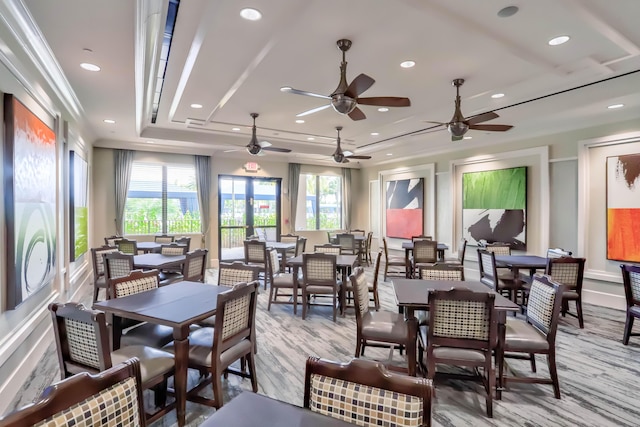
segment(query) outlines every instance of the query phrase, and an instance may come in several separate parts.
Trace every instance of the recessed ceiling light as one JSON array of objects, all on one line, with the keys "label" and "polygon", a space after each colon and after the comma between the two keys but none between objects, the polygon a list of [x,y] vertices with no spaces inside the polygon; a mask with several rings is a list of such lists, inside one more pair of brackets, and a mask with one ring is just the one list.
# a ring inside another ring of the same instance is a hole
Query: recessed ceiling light
[{"label": "recessed ceiling light", "polygon": [[101,69],[99,66],[91,63],[81,63],[80,66],[82,68],[85,70],[95,72],[100,71]]},{"label": "recessed ceiling light", "polygon": [[240,128],[236,127],[234,127],[233,126],[232,131],[240,131]]},{"label": "recessed ceiling light", "polygon": [[316,139],[313,137],[307,137],[307,140],[312,141]]},{"label": "recessed ceiling light", "polygon": [[388,153],[385,155],[389,156],[392,156],[392,153]]},{"label": "recessed ceiling light", "polygon": [[107,124],[115,124],[116,122],[115,120],[109,119],[104,119],[103,122]]},{"label": "recessed ceiling light", "polygon": [[415,66],[415,61],[409,60],[401,63],[400,66],[403,68],[411,68]]},{"label": "recessed ceiling light", "polygon": [[505,17],[510,17],[517,13],[519,9],[517,6],[508,6],[498,11],[497,15],[500,17],[507,18]]},{"label": "recessed ceiling light", "polygon": [[380,134],[377,132],[373,132],[369,135],[373,136],[377,136]]},{"label": "recessed ceiling light", "polygon": [[301,119],[297,119],[296,121],[295,119],[295,123],[301,124],[306,122],[305,121]]},{"label": "recessed ceiling light", "polygon": [[496,93],[492,95],[491,94],[491,98],[496,99],[504,97],[506,95],[503,93]]},{"label": "recessed ceiling light", "polygon": [[240,11],[240,16],[246,20],[255,21],[259,20],[263,17],[262,16],[261,12],[256,9],[252,8],[245,8]]},{"label": "recessed ceiling light", "polygon": [[570,40],[570,37],[565,35],[561,36],[560,36],[553,38],[550,40],[548,42],[549,45],[554,46],[563,44]]},{"label": "recessed ceiling light", "polygon": [[610,105],[606,108],[611,109],[618,109],[624,107],[624,104],[612,104],[614,105]]},{"label": "recessed ceiling light", "polygon": [[195,103],[194,103],[189,106],[194,109],[199,109],[203,108],[203,105]]},{"label": "recessed ceiling light", "polygon": [[382,107],[378,108],[378,111],[381,112],[385,112],[389,111],[389,108],[385,107]]},{"label": "recessed ceiling light", "polygon": [[472,136],[464,136],[463,139],[468,139],[466,140],[471,139],[472,139]]}]

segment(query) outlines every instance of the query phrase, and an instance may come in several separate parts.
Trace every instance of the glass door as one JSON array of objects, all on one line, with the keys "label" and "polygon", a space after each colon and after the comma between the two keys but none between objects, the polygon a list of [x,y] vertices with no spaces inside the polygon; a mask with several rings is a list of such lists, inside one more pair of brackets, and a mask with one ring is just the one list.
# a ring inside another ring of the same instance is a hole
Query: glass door
[{"label": "glass door", "polygon": [[258,236],[261,240],[276,241],[280,233],[280,196],[281,178],[263,178],[228,176],[221,176],[219,178],[218,194],[219,200],[219,252],[221,261],[244,260],[244,250],[243,241],[250,236]]}]

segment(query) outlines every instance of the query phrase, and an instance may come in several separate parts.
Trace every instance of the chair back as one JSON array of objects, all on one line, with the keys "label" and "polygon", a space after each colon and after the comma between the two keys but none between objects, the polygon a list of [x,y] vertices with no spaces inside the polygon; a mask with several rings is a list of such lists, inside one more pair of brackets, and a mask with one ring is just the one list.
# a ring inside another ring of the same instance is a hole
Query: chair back
[{"label": "chair back", "polygon": [[156,269],[147,271],[137,270],[132,270],[128,275],[110,280],[108,284],[109,288],[108,295],[109,299],[118,298],[139,293],[158,288],[159,286],[159,273]]},{"label": "chair back", "polygon": [[303,275],[305,284],[335,286],[337,279],[336,255],[324,253],[316,253],[312,254],[303,254]]},{"label": "chair back", "polygon": [[621,268],[627,306],[628,308],[636,305],[640,305],[640,266],[621,264]]},{"label": "chair back", "polygon": [[379,250],[377,254],[376,259],[374,264],[373,281],[373,290],[374,294],[377,294],[378,290],[378,279],[380,268],[382,256],[382,250]]},{"label": "chair back", "polygon": [[552,280],[566,286],[566,290],[569,290],[581,293],[583,281],[584,268],[586,260],[583,258],[561,257],[557,258],[548,258],[546,267],[545,274],[551,276]]},{"label": "chair back", "polygon": [[115,252],[110,252],[103,255],[105,274],[107,280],[125,276],[129,274],[133,269],[134,262],[132,254],[126,254],[119,251],[113,251]]},{"label": "chair back", "polygon": [[386,260],[390,259],[389,258],[388,249],[386,238],[382,237],[384,251],[385,259]]},{"label": "chair back", "polygon": [[295,252],[295,256],[300,256],[304,252],[306,245],[307,239],[303,237],[297,238]]},{"label": "chair back", "polygon": [[124,237],[117,235],[113,235],[104,238],[105,244],[105,245],[110,246],[116,246],[116,241],[121,239]]},{"label": "chair back", "polygon": [[54,334],[62,380],[80,372],[96,373],[111,367],[111,361],[109,336],[104,312],[88,309],[80,303],[69,302],[65,304],[57,303],[51,303],[48,307],[52,317]]},{"label": "chair back", "polygon": [[174,242],[178,244],[185,245],[187,249],[187,253],[189,251],[190,247],[191,237],[183,236],[175,239]]},{"label": "chair back", "polygon": [[567,251],[561,248],[548,248],[546,256],[548,259],[553,258],[570,257],[572,256],[572,252],[571,251]]},{"label": "chair back", "polygon": [[56,383],[46,388],[36,402],[0,418],[0,427],[28,427],[36,425],[53,426],[77,426],[110,427],[116,424],[120,427],[146,427],[142,390],[140,364],[138,359],[133,358],[105,371],[93,375],[82,373]]},{"label": "chair back", "polygon": [[433,240],[432,237],[432,236],[423,235],[420,235],[416,236],[412,236],[411,241],[412,239],[412,242],[424,240]]},{"label": "chair back", "polygon": [[304,407],[318,413],[362,426],[384,425],[389,426],[428,426],[431,422],[431,406],[432,384],[428,379],[397,374],[388,371],[382,363],[363,359],[353,359],[347,363],[339,363],[313,357],[309,357],[306,362],[305,379]]},{"label": "chair back", "polygon": [[373,232],[371,231],[367,233],[366,246],[368,250],[370,250],[372,242]]},{"label": "chair back", "polygon": [[116,246],[118,247],[119,251],[126,254],[130,254],[135,255],[138,253],[137,246],[137,241],[135,240],[130,240],[125,238],[121,238],[121,239],[115,241]]},{"label": "chair back", "polygon": [[562,305],[562,295],[564,285],[554,281],[551,277],[545,275],[537,274],[533,278],[527,303],[526,318],[527,322],[529,323],[546,336],[550,345],[554,345],[558,321]]},{"label": "chair back", "polygon": [[432,240],[414,240],[413,256],[414,264],[421,263],[433,263],[437,262],[437,242]]},{"label": "chair back", "polygon": [[183,265],[183,280],[188,281],[204,282],[206,267],[206,261],[208,250],[206,249],[198,249],[187,253],[185,258],[185,262]]},{"label": "chair back", "polygon": [[485,250],[489,252],[495,253],[497,255],[511,255],[511,246],[507,243],[503,243],[497,242],[495,243],[488,244],[485,246]]},{"label": "chair back", "polygon": [[188,247],[184,245],[180,244],[173,242],[175,243],[166,243],[161,245],[160,250],[160,254],[165,255],[172,256],[185,255],[188,251]]},{"label": "chair back", "polygon": [[281,272],[281,263],[278,257],[278,253],[276,249],[271,249],[267,251],[268,253],[268,258],[269,262],[268,269],[270,276],[272,280]]},{"label": "chair back", "polygon": [[220,263],[218,271],[218,286],[233,287],[235,284],[245,282],[252,282],[258,280],[259,270],[255,267],[247,265],[240,261],[236,261],[232,263]]},{"label": "chair back", "polygon": [[176,236],[163,234],[164,235],[158,235],[154,236],[154,239],[155,243],[165,244],[166,243],[172,243],[175,241],[175,237]]},{"label": "chair back", "polygon": [[337,244],[341,247],[343,252],[347,251],[352,252],[355,250],[355,236],[352,234],[346,233],[342,233],[344,234],[339,234],[335,237],[337,237]]},{"label": "chair back", "polygon": [[429,342],[428,359],[434,347],[441,346],[459,348],[471,348],[490,351],[497,341],[497,324],[494,307],[495,294],[487,292],[475,292],[461,287],[447,291],[433,291],[429,293],[429,325],[427,342]]},{"label": "chair back", "polygon": [[322,245],[314,245],[314,252],[317,253],[323,253],[327,254],[338,255],[342,254],[342,247],[339,245],[328,244],[324,244]]},{"label": "chair back", "polygon": [[244,245],[245,263],[255,263],[266,264],[266,242],[257,240],[245,240]]},{"label": "chair back", "polygon": [[478,262],[480,277],[480,281],[495,291],[498,286],[498,278],[496,265],[495,258],[495,253],[482,249],[478,249]]},{"label": "chair back", "polygon": [[359,229],[352,229],[354,230],[349,230],[349,233],[354,235],[365,236],[365,230]]},{"label": "chair back", "polygon": [[356,322],[359,332],[362,328],[362,319],[369,310],[369,304],[370,300],[369,295],[369,284],[366,278],[366,275],[363,267],[356,267],[353,272],[349,277],[349,279],[353,288],[354,299],[354,303],[356,310]]},{"label": "chair back", "polygon": [[467,243],[467,239],[463,237],[458,244],[457,252],[457,256],[458,260],[462,266],[464,263],[464,259],[466,251]]},{"label": "chair back", "polygon": [[464,267],[460,265],[456,265],[440,264],[441,265],[425,266],[420,268],[419,273],[419,278],[423,280],[439,280],[460,281],[464,281]]},{"label": "chair back", "polygon": [[105,276],[104,254],[113,253],[118,251],[117,247],[105,245],[100,247],[95,248],[91,248],[92,260],[94,276],[94,282],[98,280],[98,278]]},{"label": "chair back", "polygon": [[280,242],[287,243],[297,243],[299,236],[292,234],[286,234],[280,236]]},{"label": "chair back", "polygon": [[[231,289],[218,295],[215,322],[215,333],[213,339],[213,352],[215,356],[211,363],[217,363],[224,352],[240,345],[253,349],[255,338],[255,318],[257,289],[259,285],[259,281],[253,281],[249,283],[237,283]],[[229,353],[233,353],[232,349]]]}]

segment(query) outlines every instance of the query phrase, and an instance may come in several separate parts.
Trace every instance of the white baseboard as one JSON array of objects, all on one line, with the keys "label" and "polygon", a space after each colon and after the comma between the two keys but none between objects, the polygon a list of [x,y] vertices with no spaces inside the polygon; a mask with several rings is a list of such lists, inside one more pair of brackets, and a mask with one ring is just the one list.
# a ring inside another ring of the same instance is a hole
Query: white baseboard
[{"label": "white baseboard", "polygon": [[591,290],[583,289],[582,294],[582,299],[584,303],[586,303],[606,307],[626,311],[626,302],[624,296],[617,295],[596,291]]}]

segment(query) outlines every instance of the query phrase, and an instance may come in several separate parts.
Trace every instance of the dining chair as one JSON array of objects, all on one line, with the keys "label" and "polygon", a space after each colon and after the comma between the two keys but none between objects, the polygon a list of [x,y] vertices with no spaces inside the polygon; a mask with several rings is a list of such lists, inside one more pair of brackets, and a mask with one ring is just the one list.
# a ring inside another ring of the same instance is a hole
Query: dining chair
[{"label": "dining chair", "polygon": [[[582,290],[584,270],[586,259],[582,258],[563,257],[557,258],[548,258],[545,274],[549,276],[555,281],[565,286],[562,295],[562,303],[561,314],[563,317],[567,314],[577,318],[581,329],[584,328],[583,312],[582,307]],[[576,314],[569,312],[569,302],[575,302],[576,308]]]},{"label": "dining chair", "polygon": [[[156,348],[160,348],[169,342],[173,340],[173,328],[168,326],[138,321],[131,319],[121,319],[122,330],[121,345],[142,345]],[[109,299],[119,298],[159,288],[159,275],[157,270],[150,270],[146,271],[138,270],[132,270],[128,275],[108,280],[109,292]]]},{"label": "dining chair", "polygon": [[[356,309],[356,342],[355,357],[363,356],[366,346],[393,348],[401,349],[405,348],[408,354],[416,351],[417,322],[415,318],[406,319],[403,314],[386,311],[370,311],[370,299],[369,294],[371,286],[366,277],[366,273],[362,267],[356,267],[354,271],[349,277],[353,289]],[[415,375],[415,366],[407,366],[408,375]]]},{"label": "dining chair", "polygon": [[309,357],[306,362],[304,396],[304,407],[312,411],[358,425],[369,427],[384,425],[390,427],[412,426],[426,427],[431,425],[431,410],[432,382],[424,378],[406,376],[388,371],[382,363],[361,359],[354,359],[346,363],[340,363],[314,357]]},{"label": "dining chair", "polygon": [[337,234],[337,243],[341,248],[341,254],[357,255],[357,250],[355,240],[355,235],[347,233]]},{"label": "dining chair", "polygon": [[426,266],[434,265],[437,261],[437,242],[433,240],[414,240],[413,255],[411,262],[411,273],[412,277],[417,277],[420,268]]},{"label": "dining chair", "polygon": [[[388,276],[400,276],[405,277],[410,267],[407,263],[406,258],[402,256],[390,255],[389,254],[386,238],[383,238],[383,244],[385,259],[384,281],[386,282]],[[393,270],[389,271],[389,267],[401,267],[404,269],[400,271],[395,271]]]},{"label": "dining chair", "polygon": [[[258,281],[247,283],[240,283],[217,296],[215,327],[203,327],[191,333],[189,337],[189,368],[196,369],[201,372],[210,372],[209,376],[204,376],[201,381],[188,392],[189,400],[218,409],[223,406],[222,376],[231,373],[250,379],[253,392],[257,393],[258,389],[254,357],[255,353],[255,315],[256,311]],[[213,399],[206,398],[197,393],[210,383],[212,385]],[[241,359],[241,370],[236,370],[230,366]],[[174,342],[167,345],[164,349],[171,352],[175,352]],[[248,374],[244,370],[245,361],[248,366]]]},{"label": "dining chair", "polygon": [[457,379],[481,381],[486,392],[486,412],[488,417],[493,417],[493,392],[495,388],[496,375],[492,359],[497,342],[497,325],[494,307],[495,294],[478,292],[460,288],[447,291],[433,291],[429,293],[429,326],[427,334],[427,345],[424,357],[427,378],[433,380],[436,374],[436,365],[451,365],[467,369],[468,374],[452,374]]},{"label": "dining chair", "polygon": [[560,399],[560,387],[557,373],[555,343],[558,320],[562,305],[563,285],[553,280],[548,276],[537,274],[533,277],[524,319],[514,318],[507,319],[505,337],[503,348],[504,357],[526,359],[530,361],[532,372],[536,372],[535,354],[543,354],[547,355],[549,378],[524,376],[520,375],[508,376],[504,375],[505,367],[503,358],[498,358],[497,366],[501,388],[497,393],[497,399],[501,397],[501,389],[506,387],[509,382],[549,384],[553,386],[555,398]]},{"label": "dining chair", "polygon": [[511,245],[507,243],[496,242],[494,243],[490,243],[485,245],[484,248],[487,252],[491,252],[497,255],[511,255]]},{"label": "dining chair", "polygon": [[129,359],[110,368],[95,374],[81,373],[55,383],[47,387],[34,402],[0,418],[0,427],[30,427],[36,425],[67,427],[77,426],[112,427],[116,422],[119,427],[142,427],[146,426],[143,400],[140,361],[136,359]]},{"label": "dining chair", "polygon": [[372,244],[373,232],[369,231],[371,232],[368,232],[367,237],[365,243],[364,252],[365,250],[364,256],[365,254],[365,260],[367,263],[367,265],[371,265],[373,261],[372,256]]},{"label": "dining chair", "polygon": [[[170,284],[183,279],[182,271],[185,264],[179,266],[160,269],[159,273],[160,285],[163,286]],[[162,255],[169,256],[175,256],[186,255],[188,247],[172,241],[172,243],[162,243],[158,252]]]},{"label": "dining chair", "polygon": [[158,235],[154,236],[154,239],[155,243],[165,244],[168,243],[173,243],[175,239],[175,236],[171,235],[161,234],[163,235]]},{"label": "dining chair", "polygon": [[128,275],[133,269],[134,263],[132,254],[125,254],[119,251],[114,251],[103,254],[103,258],[105,273],[105,278],[107,289],[107,299],[109,299],[109,280]]},{"label": "dining chair", "polygon": [[98,299],[100,289],[105,289],[105,295],[107,292],[107,285],[104,261],[104,255],[110,253],[116,252],[118,251],[117,247],[105,245],[97,248],[91,248],[93,271],[93,279],[94,285],[93,300],[94,304]]},{"label": "dining chair", "polygon": [[[301,286],[302,292],[302,319],[305,320],[307,312],[307,307],[311,305],[311,295],[323,295],[330,296],[332,301],[331,305],[333,310],[333,320],[335,323],[338,306],[343,307],[342,281],[337,278],[337,274],[336,255],[324,253],[315,253],[311,254],[303,254],[303,263],[302,268],[303,274],[303,278]],[[314,304],[317,305],[327,305],[325,304]]]},{"label": "dining chair", "polygon": [[422,235],[418,235],[416,236],[412,236],[411,238],[412,242],[423,240],[433,240],[432,236]]},{"label": "dining chair", "polygon": [[206,262],[208,253],[208,249],[195,249],[195,250],[187,253],[186,256],[182,271],[182,280],[196,282],[205,282]]},{"label": "dining chair", "polygon": [[190,249],[190,247],[191,237],[185,236],[181,236],[183,237],[176,237],[174,241],[174,242],[178,244],[185,245],[187,249],[187,253]]},{"label": "dining chair", "polygon": [[141,384],[143,389],[153,389],[155,396],[155,405],[159,410],[145,417],[148,423],[155,421],[173,409],[175,404],[166,405],[167,379],[175,374],[175,364],[173,354],[156,348],[142,345],[124,345],[115,351],[110,351],[109,335],[105,313],[100,311],[88,309],[81,304],[71,302],[66,304],[56,303],[51,303],[48,307],[52,317],[55,341],[62,380],[83,372],[94,374],[101,372],[135,357],[139,359],[140,365]]},{"label": "dining chair", "polygon": [[219,263],[217,283],[220,286],[233,287],[235,284],[245,282],[252,282],[258,280],[259,269],[254,266],[245,264],[241,261],[235,261],[231,263]]},{"label": "dining chair", "polygon": [[348,231],[349,234],[358,235],[364,237],[365,235],[365,230],[361,229],[353,229]]},{"label": "dining chair", "polygon": [[104,237],[104,241],[106,246],[111,246],[115,247],[116,245],[116,240],[122,239],[123,237],[124,236],[116,235],[111,235],[113,236]]},{"label": "dining chair", "polygon": [[335,255],[339,255],[343,253],[342,251],[342,247],[340,245],[332,244],[323,244],[321,245],[314,245],[314,253],[322,253]]},{"label": "dining chair", "polygon": [[546,256],[548,259],[553,258],[570,257],[572,256],[572,252],[571,251],[567,251],[561,248],[548,248]]},{"label": "dining chair", "polygon": [[264,278],[264,290],[267,286],[268,280],[266,269],[267,269],[267,257],[266,242],[257,240],[244,240],[244,255],[245,257],[244,262],[249,265],[258,268],[260,274],[262,274]]},{"label": "dining chair", "polygon": [[[267,310],[270,311],[271,304],[293,304],[293,313],[297,314],[298,295],[296,283],[295,279],[292,273],[285,273],[281,271],[281,263],[278,258],[277,250],[273,249],[268,251],[269,258],[268,256],[269,263],[268,268],[271,284]],[[283,295],[278,292],[282,289],[286,290],[289,292]],[[285,297],[286,301],[278,300],[278,297]]]},{"label": "dining chair", "polygon": [[440,264],[433,265],[426,265],[419,268],[418,278],[422,280],[442,280],[463,281],[465,280],[464,271],[464,267],[460,265]]},{"label": "dining chair", "polygon": [[171,243],[165,243],[161,244],[159,252],[161,255],[174,256],[180,255],[184,255],[188,252],[188,248],[184,245],[174,242]]},{"label": "dining chair", "polygon": [[115,244],[119,251],[126,254],[137,255],[138,252],[137,247],[137,241],[124,238],[121,238],[117,240],[116,239]]},{"label": "dining chair", "polygon": [[279,241],[285,243],[296,243],[299,237],[298,235],[293,234],[289,233],[289,234],[280,235],[280,237]]},{"label": "dining chair", "polygon": [[488,251],[483,249],[478,249],[478,264],[480,276],[480,281],[495,291],[503,294],[507,294],[512,301],[516,302],[517,292],[523,289],[524,282],[518,278],[514,278],[512,274],[502,275],[498,275],[495,258],[495,252]]},{"label": "dining chair", "polygon": [[632,333],[633,324],[635,318],[640,318],[640,266],[621,264],[621,268],[627,308],[626,311],[626,319],[623,337],[623,344],[628,345],[631,336],[640,336],[640,333]]},{"label": "dining chair", "polygon": [[457,252],[456,257],[445,258],[443,261],[439,261],[438,263],[458,265],[464,265],[464,262],[467,244],[467,239],[463,237],[460,240],[457,247]]}]

